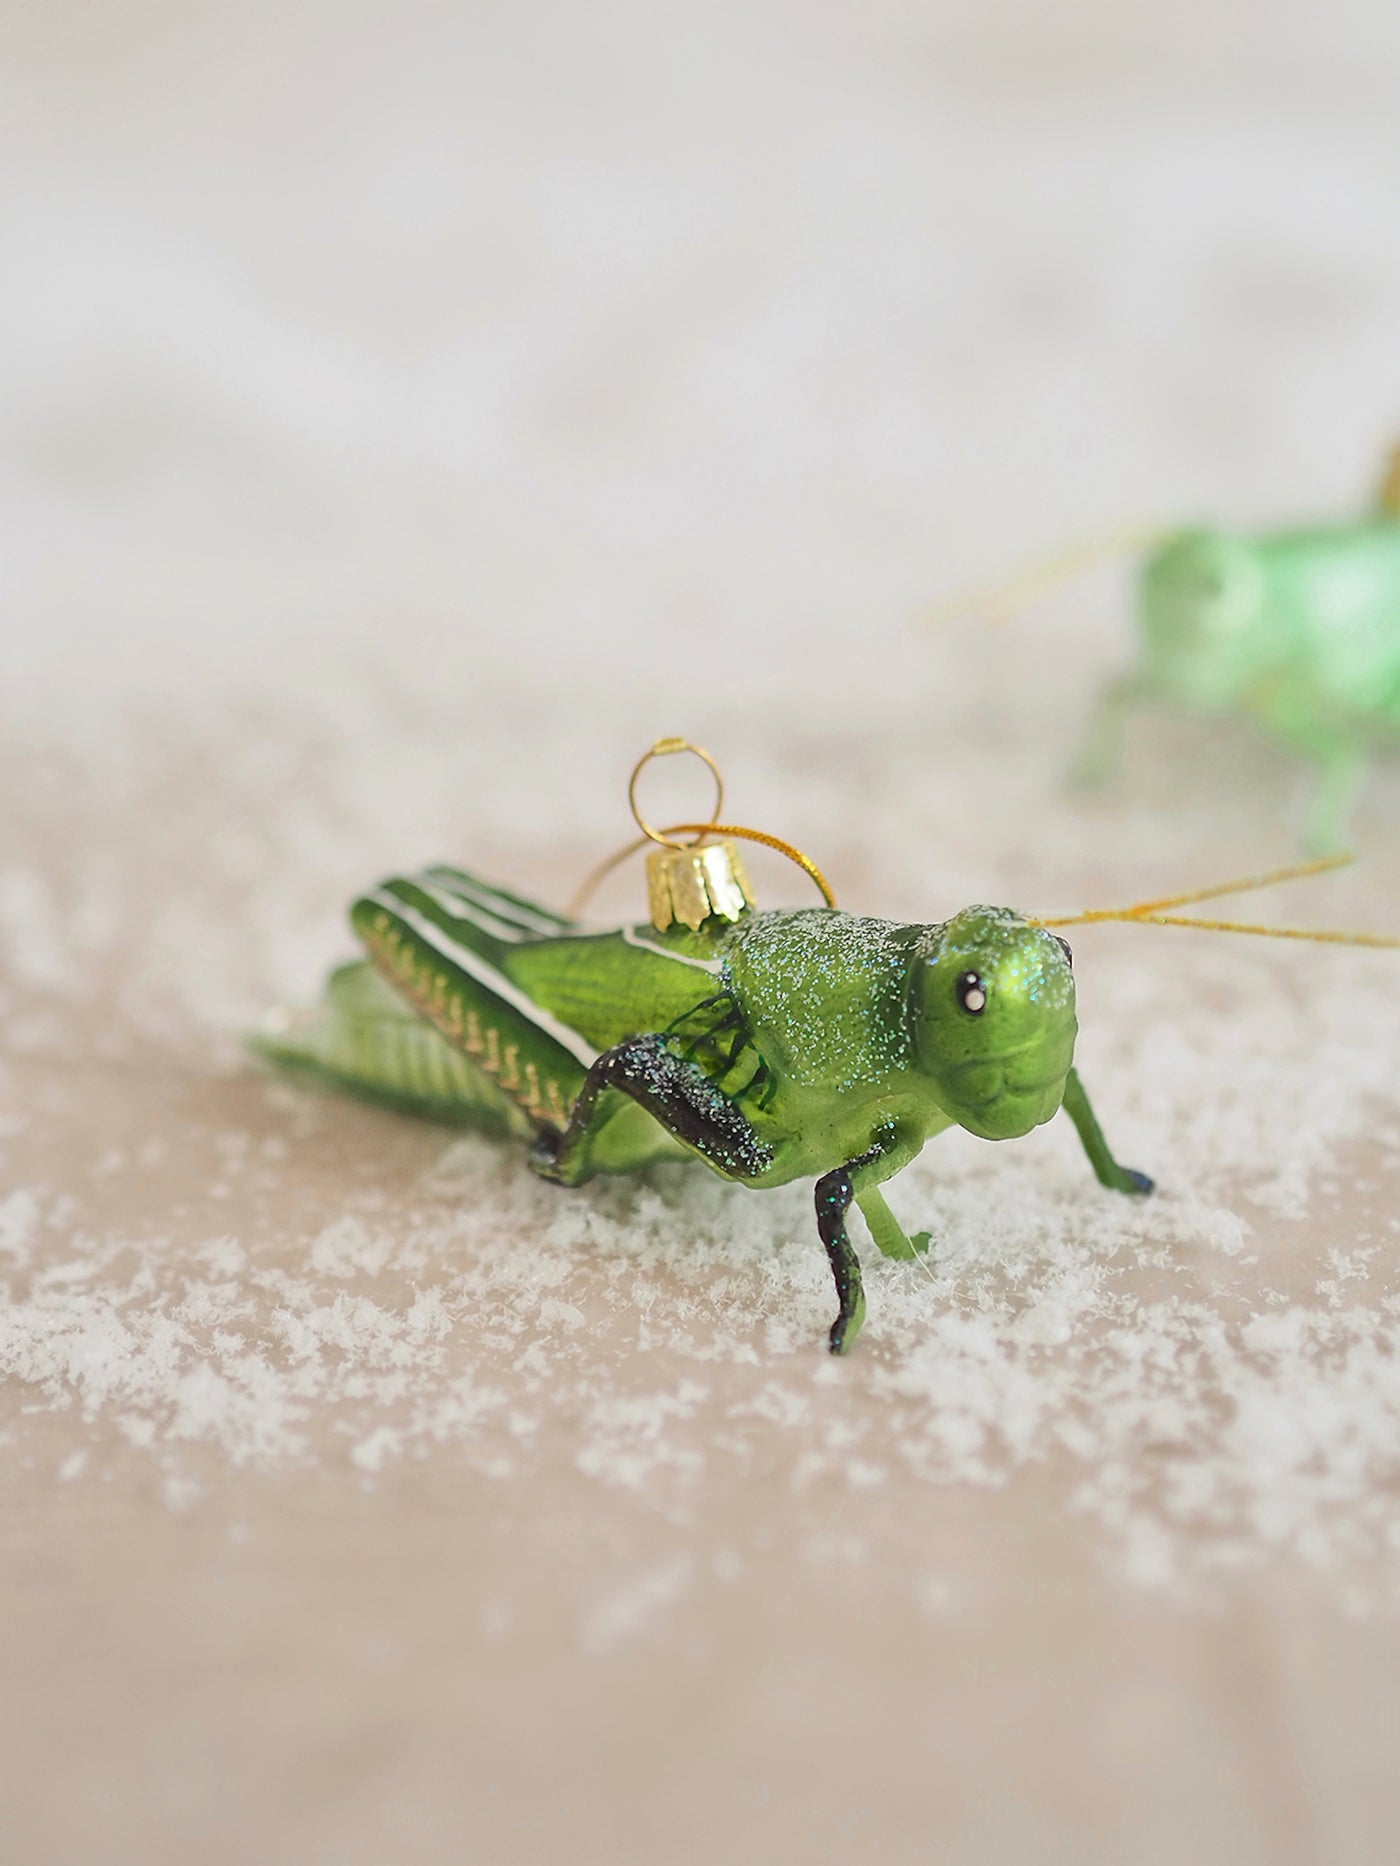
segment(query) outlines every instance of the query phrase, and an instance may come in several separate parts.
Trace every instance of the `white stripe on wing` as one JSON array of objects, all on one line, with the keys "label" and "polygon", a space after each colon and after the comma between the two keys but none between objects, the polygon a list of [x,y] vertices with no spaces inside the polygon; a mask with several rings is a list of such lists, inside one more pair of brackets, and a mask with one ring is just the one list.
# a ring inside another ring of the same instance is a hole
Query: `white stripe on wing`
[{"label": "white stripe on wing", "polygon": [[518,924],[504,921],[458,895],[446,892],[420,876],[403,877],[405,882],[430,898],[455,920],[463,920],[478,927],[490,936],[509,944],[517,944],[538,936]]},{"label": "white stripe on wing", "polygon": [[[435,868],[424,872],[432,887],[441,887],[452,896],[469,901],[473,906],[516,925],[524,931],[550,935],[564,934],[569,930],[569,923],[558,917],[505,897],[485,884],[454,870]],[[415,885],[426,886],[424,878],[414,877]]]},{"label": "white stripe on wing", "polygon": [[428,945],[515,1009],[540,1031],[553,1039],[586,1069],[597,1059],[599,1052],[585,1042],[580,1034],[560,1022],[536,1004],[495,967],[384,887],[365,897],[395,916]]},{"label": "white stripe on wing", "polygon": [[723,969],[722,959],[706,960],[672,951],[656,944],[639,935],[633,927],[624,926],[617,929],[625,943],[636,949],[650,953],[667,960],[701,970],[711,975],[719,975]]}]

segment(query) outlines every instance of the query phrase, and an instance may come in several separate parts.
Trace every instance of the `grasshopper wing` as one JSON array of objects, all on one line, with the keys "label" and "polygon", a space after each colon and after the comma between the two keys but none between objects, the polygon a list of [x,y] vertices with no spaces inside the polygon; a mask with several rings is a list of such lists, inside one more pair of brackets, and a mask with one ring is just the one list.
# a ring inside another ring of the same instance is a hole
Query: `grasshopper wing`
[{"label": "grasshopper wing", "polygon": [[724,964],[715,938],[680,928],[660,934],[650,925],[603,931],[587,929],[448,867],[436,867],[390,887],[412,889],[419,907],[440,915],[455,939],[470,947],[477,961],[495,968],[537,1009],[601,1052],[632,1036],[664,1030],[718,992]]},{"label": "grasshopper wing", "polygon": [[506,960],[517,948],[569,937],[570,923],[559,916],[451,870],[435,869],[386,881],[354,904],[350,918],[373,963],[397,994],[464,1056],[533,1124],[561,1127],[599,1049],[583,1034],[535,1000],[528,989],[512,977]]},{"label": "grasshopper wing", "polygon": [[403,1111],[445,1121],[466,1123],[491,1132],[530,1136],[535,1126],[516,1101],[434,1027],[420,1019],[365,960],[342,965],[329,979],[321,1003],[306,1011],[274,1013],[251,1041],[252,1048],[272,1061]]},{"label": "grasshopper wing", "polygon": [[[722,962],[711,942],[693,935],[657,935],[651,927],[598,933],[453,868],[436,867],[388,880],[356,902],[350,916],[371,960],[335,973],[321,1006],[312,1012],[280,1018],[255,1044],[272,1059],[311,1070],[346,1087],[418,1111],[529,1134],[543,1125],[562,1129],[590,1066],[601,1052],[632,1035],[664,1029],[714,995]],[[649,1150],[655,1151],[662,1135],[646,1120]]]}]

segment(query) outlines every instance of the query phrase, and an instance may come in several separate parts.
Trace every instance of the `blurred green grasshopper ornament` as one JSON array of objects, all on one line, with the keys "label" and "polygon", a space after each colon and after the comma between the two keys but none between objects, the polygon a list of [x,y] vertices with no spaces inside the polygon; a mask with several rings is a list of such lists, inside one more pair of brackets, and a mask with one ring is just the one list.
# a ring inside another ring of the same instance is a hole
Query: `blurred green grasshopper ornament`
[{"label": "blurred green grasshopper ornament", "polygon": [[[1037,922],[1003,907],[972,906],[940,925],[903,924],[841,912],[812,862],[774,836],[718,822],[723,790],[709,755],[681,739],[659,740],[634,770],[629,795],[643,837],[657,845],[647,861],[651,922],[599,932],[447,866],[389,879],[353,903],[350,919],[370,957],[336,970],[317,1009],[272,1017],[254,1046],[276,1061],[408,1111],[475,1125],[530,1141],[532,1170],[563,1187],[669,1160],[699,1159],[724,1178],[760,1189],[814,1177],[817,1228],[831,1265],[840,1307],[828,1339],[833,1354],[851,1346],[865,1314],[860,1268],[845,1225],[853,1201],[884,1256],[910,1260],[928,1248],[928,1234],[906,1237],[878,1190],[937,1134],[955,1125],[989,1141],[1019,1138],[1065,1109],[1103,1186],[1144,1195],[1153,1182],[1113,1158],[1072,1063],[1077,1030],[1070,946],[1052,928],[1101,918],[1220,925],[1172,919],[1165,909],[1320,866],[1109,912]],[[636,780],[648,758],[685,750],[706,759],[719,786],[711,821],[654,830],[636,809]],[[815,909],[756,911],[734,844],[712,837],[746,837],[783,851],[814,877],[828,904]]]},{"label": "blurred green grasshopper ornament", "polygon": [[1070,776],[1084,786],[1106,782],[1120,762],[1126,719],[1138,707],[1164,704],[1207,715],[1240,713],[1305,757],[1317,773],[1304,831],[1308,847],[1322,853],[1345,843],[1349,819],[1376,749],[1400,742],[1400,454],[1395,450],[1372,513],[1358,521],[1245,535],[1200,526],[1168,535],[1132,532],[1063,554],[994,591],[962,596],[939,608],[934,619],[974,608],[1005,616],[1113,551],[1149,547],[1138,574],[1139,655],[1135,666],[1106,685]]}]

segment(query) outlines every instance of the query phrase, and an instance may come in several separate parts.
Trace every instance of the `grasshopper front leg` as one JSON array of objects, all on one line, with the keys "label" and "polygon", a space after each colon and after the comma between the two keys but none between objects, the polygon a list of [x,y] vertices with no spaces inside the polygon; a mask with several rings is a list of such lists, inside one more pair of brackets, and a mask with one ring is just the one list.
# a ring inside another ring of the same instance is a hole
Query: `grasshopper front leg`
[{"label": "grasshopper front leg", "polygon": [[1130,1194],[1145,1195],[1154,1189],[1154,1180],[1137,1170],[1120,1166],[1112,1154],[1075,1070],[1071,1068],[1068,1073],[1062,1104],[1075,1126],[1084,1149],[1100,1183],[1110,1189]]},{"label": "grasshopper front leg", "polygon": [[640,1105],[667,1130],[731,1178],[748,1179],[759,1175],[772,1163],[772,1150],[759,1140],[747,1118],[696,1065],[674,1054],[663,1035],[651,1034],[627,1039],[599,1057],[591,1066],[563,1131],[542,1129],[529,1161],[537,1175],[562,1185],[577,1186],[591,1176],[588,1154],[590,1139],[608,1117],[607,1092],[615,1090]]},{"label": "grasshopper front leg", "polygon": [[830,1330],[829,1345],[832,1354],[845,1353],[856,1338],[865,1318],[865,1302],[859,1262],[846,1230],[845,1221],[852,1200],[857,1203],[879,1249],[887,1256],[908,1261],[928,1246],[928,1234],[907,1238],[877,1190],[879,1181],[898,1171],[918,1150],[918,1142],[902,1143],[891,1125],[866,1152],[818,1179],[814,1190],[818,1229],[830,1262],[838,1296],[838,1315]]},{"label": "grasshopper front leg", "polygon": [[884,1257],[900,1261],[911,1261],[928,1251],[932,1235],[925,1231],[907,1235],[890,1210],[878,1188],[873,1184],[857,1189],[855,1200],[877,1247]]},{"label": "grasshopper front leg", "polygon": [[931,1241],[928,1231],[907,1235],[888,1207],[879,1189],[879,1183],[894,1176],[920,1152],[925,1136],[902,1136],[892,1123],[878,1137],[879,1144],[853,1174],[854,1197],[877,1248],[884,1257],[900,1261],[911,1261],[927,1251]]}]

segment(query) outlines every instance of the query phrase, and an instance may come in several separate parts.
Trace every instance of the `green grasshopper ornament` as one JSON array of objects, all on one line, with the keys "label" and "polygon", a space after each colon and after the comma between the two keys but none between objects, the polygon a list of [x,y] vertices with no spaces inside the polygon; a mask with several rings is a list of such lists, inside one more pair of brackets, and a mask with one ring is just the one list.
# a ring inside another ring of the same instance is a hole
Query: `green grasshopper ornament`
[{"label": "green grasshopper ornament", "polygon": [[1132,534],[1061,557],[988,596],[958,599],[939,614],[980,606],[1004,614],[1010,604],[1031,600],[1111,550],[1149,545],[1137,578],[1138,653],[1135,665],[1106,685],[1069,776],[1080,786],[1107,782],[1120,760],[1127,718],[1137,708],[1161,705],[1206,715],[1241,714],[1309,761],[1316,775],[1304,831],[1307,845],[1320,853],[1340,848],[1375,751],[1400,741],[1400,453],[1396,449],[1372,513],[1356,521],[1278,530],[1252,536],[1201,526],[1166,535]]},{"label": "green grasshopper ornament", "polygon": [[[936,925],[903,924],[822,907],[757,911],[731,842],[676,844],[675,832],[751,837],[789,853],[831,894],[812,863],[778,839],[712,821],[644,833],[660,846],[648,865],[652,921],[601,932],[448,866],[390,878],[354,902],[349,918],[369,957],[333,972],[320,1007],[271,1019],[254,1045],[271,1059],[402,1109],[527,1140],[532,1170],[560,1186],[577,1187],[599,1173],[630,1173],[660,1161],[699,1160],[722,1177],[759,1190],[813,1177],[817,1230],[831,1265],[839,1305],[828,1343],[837,1355],[852,1345],[866,1313],[860,1268],[846,1225],[854,1202],[882,1254],[907,1261],[928,1249],[928,1233],[906,1236],[878,1190],[938,1133],[957,1125],[986,1140],[1015,1140],[1065,1110],[1101,1185],[1125,1194],[1148,1194],[1153,1181],[1114,1159],[1072,1062],[1077,1031],[1071,949],[1052,926],[998,906],[973,906]],[[1173,901],[1088,918],[1160,918]],[[692,748],[683,740],[660,740],[647,757]]]}]

